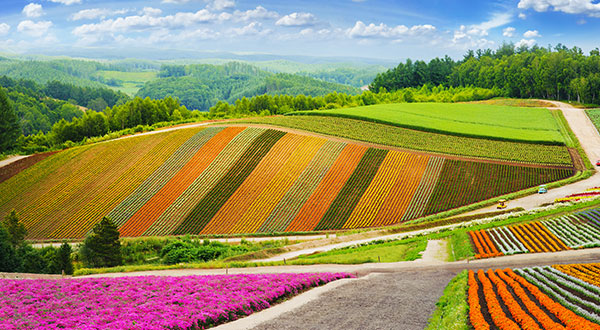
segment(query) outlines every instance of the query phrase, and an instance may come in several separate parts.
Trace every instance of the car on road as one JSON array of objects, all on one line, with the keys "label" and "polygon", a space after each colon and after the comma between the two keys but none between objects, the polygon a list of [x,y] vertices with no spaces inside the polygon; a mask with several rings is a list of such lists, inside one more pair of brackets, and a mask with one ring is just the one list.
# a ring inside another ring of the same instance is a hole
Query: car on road
[{"label": "car on road", "polygon": [[600,160],[597,160],[596,165],[596,166],[600,166]]}]

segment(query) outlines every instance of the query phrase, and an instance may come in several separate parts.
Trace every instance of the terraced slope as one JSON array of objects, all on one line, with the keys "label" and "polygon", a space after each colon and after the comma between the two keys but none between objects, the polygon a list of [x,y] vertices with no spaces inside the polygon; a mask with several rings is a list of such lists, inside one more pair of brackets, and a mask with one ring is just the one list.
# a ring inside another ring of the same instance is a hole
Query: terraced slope
[{"label": "terraced slope", "polygon": [[29,231],[30,238],[81,238],[104,216],[109,216],[118,224],[122,236],[189,234],[218,234],[345,229],[389,225],[460,206],[487,198],[567,177],[573,173],[572,168],[503,165],[447,159],[421,154],[373,148],[269,129],[237,127],[212,127],[204,129],[196,128],[136,137],[66,150],[44,160],[0,184],[0,217],[15,208]]}]

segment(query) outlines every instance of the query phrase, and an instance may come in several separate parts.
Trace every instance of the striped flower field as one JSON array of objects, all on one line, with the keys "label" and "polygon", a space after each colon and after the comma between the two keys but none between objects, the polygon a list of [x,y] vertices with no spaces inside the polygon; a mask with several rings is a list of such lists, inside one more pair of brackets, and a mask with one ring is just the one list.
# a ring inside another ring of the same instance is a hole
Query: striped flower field
[{"label": "striped flower field", "polygon": [[379,149],[268,129],[237,127],[210,127],[187,129],[128,138],[105,143],[69,149],[49,157],[0,184],[0,217],[15,209],[28,229],[30,239],[83,238],[104,215],[110,217],[119,227],[122,236],[152,236],[157,235],[258,233],[348,229],[389,225],[458,207],[496,196],[568,177],[573,173],[571,168],[551,168],[528,165],[513,165],[453,160],[423,154]]},{"label": "striped flower field", "polygon": [[484,258],[521,253],[552,252],[574,249],[596,247],[600,246],[600,209],[592,209],[551,219],[522,224],[494,228],[486,230],[470,231],[469,234],[476,251],[476,258]]},{"label": "striped flower field", "polygon": [[599,283],[600,269],[599,264],[575,264],[515,269],[468,271],[468,288],[469,320],[474,330],[486,329],[600,329],[600,290]]}]

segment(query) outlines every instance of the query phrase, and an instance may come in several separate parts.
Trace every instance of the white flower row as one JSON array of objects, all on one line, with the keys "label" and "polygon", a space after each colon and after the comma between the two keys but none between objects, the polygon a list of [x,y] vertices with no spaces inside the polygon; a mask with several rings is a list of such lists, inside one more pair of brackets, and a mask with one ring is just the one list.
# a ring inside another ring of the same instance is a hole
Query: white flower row
[{"label": "white flower row", "polygon": [[516,238],[508,228],[503,227],[489,229],[496,235],[490,236],[494,242],[498,246],[502,253],[506,255],[510,255],[520,253],[524,253],[529,252]]},{"label": "white flower row", "polygon": [[572,282],[576,283],[585,288],[593,292],[598,295],[599,300],[600,298],[600,287],[597,286],[587,282],[583,280],[565,273],[558,270],[554,268],[549,266],[544,266],[544,270],[551,272],[558,276],[560,276]]},{"label": "white flower row", "polygon": [[600,311],[600,306],[596,305],[600,303],[599,296],[595,293],[589,290],[583,286],[577,283],[564,278],[550,271],[545,268],[539,268],[535,267],[534,270],[546,277],[554,282],[558,283],[571,289],[587,297],[593,303],[598,307],[598,311]]},{"label": "white flower row", "polygon": [[543,224],[555,235],[565,242],[566,242],[569,247],[574,248],[588,247],[600,245],[600,232],[591,225],[579,223],[581,221],[573,216],[564,216],[559,218],[542,221]]}]

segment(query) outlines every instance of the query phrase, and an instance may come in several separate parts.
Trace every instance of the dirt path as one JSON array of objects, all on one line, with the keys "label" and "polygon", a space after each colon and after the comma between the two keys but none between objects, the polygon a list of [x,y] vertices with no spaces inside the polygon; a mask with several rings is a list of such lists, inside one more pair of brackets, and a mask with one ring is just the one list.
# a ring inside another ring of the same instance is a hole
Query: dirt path
[{"label": "dirt path", "polygon": [[31,155],[14,155],[16,156],[11,156],[6,159],[0,161],[0,167],[3,167],[10,164],[22,159],[29,157]]}]

